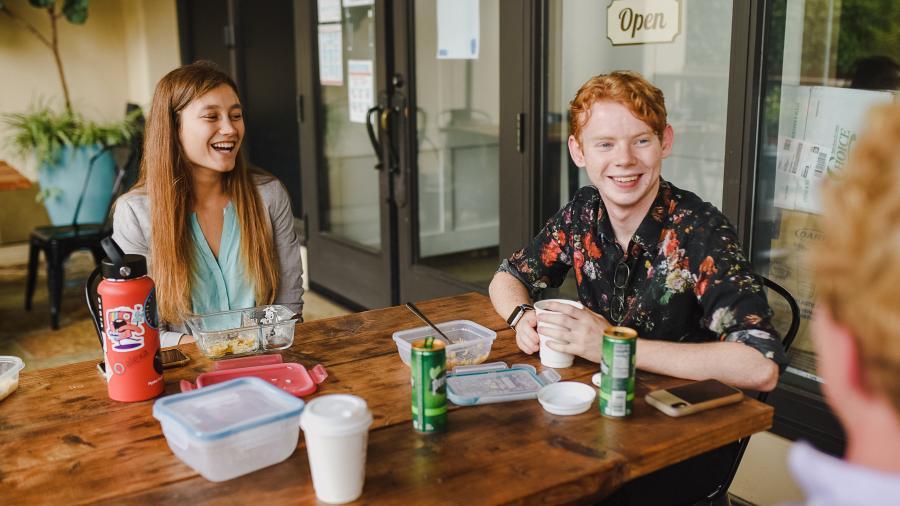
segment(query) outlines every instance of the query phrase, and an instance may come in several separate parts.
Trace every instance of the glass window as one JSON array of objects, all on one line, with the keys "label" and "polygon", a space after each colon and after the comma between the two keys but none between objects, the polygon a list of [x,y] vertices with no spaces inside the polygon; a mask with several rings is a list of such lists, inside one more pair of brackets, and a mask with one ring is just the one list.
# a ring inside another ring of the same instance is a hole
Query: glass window
[{"label": "glass window", "polygon": [[[324,124],[322,165],[317,169],[322,172],[323,187],[319,199],[322,220],[321,229],[372,251],[382,250],[378,173],[375,169],[378,160],[368,139],[365,123],[365,104],[373,105],[374,99],[366,101],[366,91],[373,97],[377,80],[374,7],[370,5],[344,7],[340,24],[319,24],[319,42],[329,40],[338,47],[322,48],[321,66],[339,59],[340,69],[321,85],[322,119]],[[362,94],[364,98],[351,101],[352,94]],[[337,55],[329,54],[323,51],[337,51]]]},{"label": "glass window", "polygon": [[[416,120],[418,207],[417,263],[438,269],[459,280],[479,286],[487,287],[499,263],[499,159],[500,47],[499,30],[501,10],[498,0],[483,1],[473,4],[477,12],[466,11],[473,5],[467,2],[458,6],[449,1],[416,0],[415,7]],[[441,19],[453,21],[454,17],[466,17],[467,26],[478,25],[477,56],[466,55],[449,58],[438,54],[438,40],[454,34],[441,34]]]},{"label": "glass window", "polygon": [[[813,388],[819,382],[808,324],[816,291],[803,254],[823,236],[816,219],[822,207],[818,191],[821,180],[829,172],[841,170],[869,107],[879,102],[890,101],[900,82],[900,11],[893,0],[779,0],[771,2],[764,56],[764,85],[761,109],[752,257],[757,270],[783,286],[794,295],[801,307],[802,325],[789,354],[790,365],[783,381]],[[777,317],[789,319],[789,312],[778,297],[771,297]],[[783,321],[778,328],[787,328]]]},{"label": "glass window", "polygon": [[613,46],[606,32],[608,3],[591,0],[556,0],[550,2],[548,15],[547,120],[548,142],[545,161],[547,165],[560,167],[560,205],[566,203],[576,188],[589,184],[586,174],[571,163],[566,145],[568,134],[568,106],[580,86],[592,76],[617,70],[637,70],[664,92],[669,122],[675,128],[674,152],[663,164],[662,176],[679,187],[692,191],[720,208],[723,194],[726,116],[730,55],[732,3],[718,0],[694,0],[681,3],[681,30],[672,42]]}]

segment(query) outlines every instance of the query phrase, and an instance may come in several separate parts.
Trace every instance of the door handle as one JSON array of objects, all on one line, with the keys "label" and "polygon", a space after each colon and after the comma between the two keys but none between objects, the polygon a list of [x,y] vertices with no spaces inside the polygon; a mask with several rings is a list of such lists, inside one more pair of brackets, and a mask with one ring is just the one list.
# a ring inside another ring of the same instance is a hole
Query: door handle
[{"label": "door handle", "polygon": [[382,145],[378,138],[378,136],[375,131],[375,125],[372,120],[372,116],[382,110],[381,106],[376,105],[367,110],[366,117],[366,130],[371,144],[377,160],[374,168],[379,171],[383,170],[382,153],[383,152]]},{"label": "door handle", "polygon": [[388,151],[388,169],[389,173],[396,173],[399,169],[397,150],[392,135],[392,131],[391,118],[396,112],[393,107],[386,107],[381,110],[380,121],[381,131],[384,135],[384,144],[386,144]]}]

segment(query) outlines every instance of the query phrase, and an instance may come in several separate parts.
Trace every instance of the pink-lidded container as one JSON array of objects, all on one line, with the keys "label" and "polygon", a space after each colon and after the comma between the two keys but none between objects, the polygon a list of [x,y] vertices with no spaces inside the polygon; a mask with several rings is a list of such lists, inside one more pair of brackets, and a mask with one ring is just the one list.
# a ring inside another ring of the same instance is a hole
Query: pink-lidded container
[{"label": "pink-lidded container", "polygon": [[[233,368],[226,368],[203,373],[196,378],[196,386],[185,379],[180,384],[182,393],[239,378],[250,377],[256,377],[297,397],[302,397],[314,393],[318,384],[322,383],[328,375],[325,369],[320,363],[308,371],[303,365],[297,363],[275,363],[270,364]],[[235,360],[244,360],[248,358]]]}]

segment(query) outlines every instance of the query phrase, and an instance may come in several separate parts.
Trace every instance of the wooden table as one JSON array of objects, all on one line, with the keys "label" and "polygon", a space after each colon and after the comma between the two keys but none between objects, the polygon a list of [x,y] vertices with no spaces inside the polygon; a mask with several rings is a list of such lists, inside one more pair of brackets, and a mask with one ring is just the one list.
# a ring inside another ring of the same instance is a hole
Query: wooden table
[{"label": "wooden table", "polygon": [[[400,306],[307,323],[297,327],[293,348],[284,352],[285,361],[298,361],[309,367],[321,362],[330,374],[317,393],[349,392],[364,397],[375,416],[368,445],[367,474],[362,501],[369,503],[417,503],[476,504],[518,502],[558,503],[600,498],[632,479],[771,427],[773,408],[748,398],[739,404],[679,419],[669,418],[641,400],[649,390],[677,385],[685,381],[639,372],[634,415],[621,421],[603,418],[596,407],[581,415],[565,417],[546,413],[536,400],[459,408],[451,406],[447,434],[419,435],[411,429],[409,371],[401,362],[391,337],[394,330],[421,326],[416,317]],[[315,503],[302,433],[298,449],[285,462],[223,483],[208,482],[176,458],[168,448],[159,424],[151,415],[153,401],[127,404],[111,401],[93,361],[22,374],[19,389],[0,405],[0,503],[106,503],[192,504],[200,502],[247,504]],[[489,360],[539,365],[538,359],[517,351],[513,335],[482,294],[469,294],[423,302],[418,306],[436,322],[468,318],[499,332]],[[189,366],[165,372],[166,394],[177,393],[179,382],[211,369],[211,363],[191,345],[181,347],[193,358]],[[573,367],[560,371],[564,379],[589,383],[597,365],[578,359]]]}]

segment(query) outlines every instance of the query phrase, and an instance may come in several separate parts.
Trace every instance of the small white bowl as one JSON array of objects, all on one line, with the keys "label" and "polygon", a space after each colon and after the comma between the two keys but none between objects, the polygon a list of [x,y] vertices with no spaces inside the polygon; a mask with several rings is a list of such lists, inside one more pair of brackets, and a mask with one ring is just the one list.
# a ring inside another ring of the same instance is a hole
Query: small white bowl
[{"label": "small white bowl", "polygon": [[538,400],[547,412],[558,415],[574,415],[586,412],[595,400],[597,396],[597,390],[589,385],[577,382],[556,382],[543,387],[538,394]]}]

